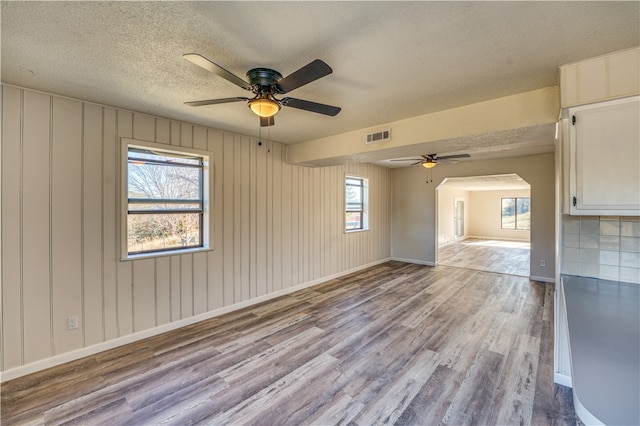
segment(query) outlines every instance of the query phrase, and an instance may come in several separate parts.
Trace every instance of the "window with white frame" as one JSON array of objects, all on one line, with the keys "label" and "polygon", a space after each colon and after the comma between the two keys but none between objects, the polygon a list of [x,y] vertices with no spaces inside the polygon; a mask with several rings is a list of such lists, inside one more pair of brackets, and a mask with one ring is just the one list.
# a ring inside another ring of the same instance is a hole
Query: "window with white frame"
[{"label": "window with white frame", "polygon": [[345,176],[345,232],[363,230],[368,229],[368,179],[354,176]]},{"label": "window with white frame", "polygon": [[123,259],[127,258],[208,249],[210,240],[209,211],[209,191],[211,187],[210,154],[204,151],[185,148],[167,149],[166,145],[123,139],[123,157],[126,156],[126,165],[123,169]]},{"label": "window with white frame", "polygon": [[531,215],[530,210],[530,197],[510,197],[506,198],[501,198],[501,229],[524,230],[530,230]]}]

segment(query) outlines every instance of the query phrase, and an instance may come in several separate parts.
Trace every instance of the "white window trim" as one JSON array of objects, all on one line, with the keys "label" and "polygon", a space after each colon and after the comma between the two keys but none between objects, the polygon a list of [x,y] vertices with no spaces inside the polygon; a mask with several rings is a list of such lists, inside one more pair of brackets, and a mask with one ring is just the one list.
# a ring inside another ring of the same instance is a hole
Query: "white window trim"
[{"label": "white window trim", "polygon": [[[345,173],[342,183],[342,203],[343,230],[345,234],[369,231],[370,230],[369,223],[369,178],[352,174]],[[363,229],[346,229],[346,178],[362,179],[363,183]]]},{"label": "white window trim", "polygon": [[[120,257],[121,261],[169,256],[213,250],[213,214],[211,210],[213,196],[212,191],[213,187],[213,156],[211,152],[192,148],[174,146],[126,138],[121,138],[120,175]],[[202,247],[179,249],[149,253],[129,254],[128,249],[127,221],[128,217],[128,147],[148,148],[158,152],[165,152],[169,154],[175,154],[196,155],[202,157],[203,163],[203,228],[202,232],[203,242]]]}]

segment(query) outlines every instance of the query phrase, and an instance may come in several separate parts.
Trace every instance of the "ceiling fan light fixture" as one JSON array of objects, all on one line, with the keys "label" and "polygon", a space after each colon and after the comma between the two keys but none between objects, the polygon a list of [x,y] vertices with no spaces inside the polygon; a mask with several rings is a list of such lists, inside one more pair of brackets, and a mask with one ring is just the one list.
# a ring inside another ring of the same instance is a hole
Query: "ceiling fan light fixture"
[{"label": "ceiling fan light fixture", "polygon": [[437,164],[437,162],[432,159],[428,158],[422,163],[422,166],[428,169],[435,167]]},{"label": "ceiling fan light fixture", "polygon": [[267,118],[275,115],[280,109],[280,105],[275,101],[271,99],[265,97],[254,99],[249,101],[249,106],[252,111],[259,116]]}]

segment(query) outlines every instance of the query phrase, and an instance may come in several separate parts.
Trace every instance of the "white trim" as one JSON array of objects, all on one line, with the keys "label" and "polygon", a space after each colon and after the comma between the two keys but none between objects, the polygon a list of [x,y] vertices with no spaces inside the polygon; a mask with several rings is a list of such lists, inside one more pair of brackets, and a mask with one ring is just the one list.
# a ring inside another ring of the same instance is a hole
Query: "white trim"
[{"label": "white trim", "polygon": [[574,388],[573,395],[574,409],[577,416],[582,423],[586,425],[593,426],[604,426],[605,424],[585,408],[583,404],[581,403]]},{"label": "white trim", "polygon": [[[528,239],[524,239],[501,237],[480,236],[476,236],[468,235],[469,236],[465,236],[465,238],[473,239],[473,238],[477,239],[505,241],[523,242],[530,243],[530,238]],[[525,230],[515,230],[518,231],[525,232],[529,232],[531,231]],[[514,231],[512,230],[508,229],[510,230],[508,231]]]},{"label": "white trim", "polygon": [[[127,261],[148,258],[213,250],[213,219],[212,208],[214,183],[213,156],[212,152],[200,149],[168,145],[122,137],[120,144],[120,201],[120,261]],[[129,255],[128,250],[127,225],[128,215],[127,211],[128,203],[128,150],[130,146],[153,149],[155,151],[171,154],[187,154],[199,156],[203,161],[203,189],[204,217],[202,234],[203,238],[202,247],[169,250],[157,252],[135,254]]]},{"label": "white trim", "polygon": [[565,386],[570,388],[574,387],[572,385],[572,377],[558,372],[554,372],[554,383]]},{"label": "white trim", "polygon": [[419,260],[413,259],[399,258],[397,257],[393,257],[389,260],[391,260],[408,263],[418,264],[428,266],[436,266],[435,262],[429,261]]},{"label": "white trim", "polygon": [[530,275],[529,278],[530,280],[556,284],[556,282],[555,278],[538,276]]},{"label": "white trim", "polygon": [[174,330],[263,302],[338,278],[392,260],[391,258],[386,258],[338,273],[304,283],[285,289],[244,301],[187,318],[103,342],[55,356],[10,369],[0,373],[0,383],[4,382],[89,356],[111,349]]}]

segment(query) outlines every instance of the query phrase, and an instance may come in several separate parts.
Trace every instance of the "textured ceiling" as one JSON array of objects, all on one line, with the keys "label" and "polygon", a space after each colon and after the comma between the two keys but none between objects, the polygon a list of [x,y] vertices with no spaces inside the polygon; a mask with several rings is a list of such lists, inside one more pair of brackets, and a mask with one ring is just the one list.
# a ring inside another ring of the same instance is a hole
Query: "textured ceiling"
[{"label": "textured ceiling", "polygon": [[[331,65],[334,73],[292,92],[290,96],[343,107],[335,118],[284,107],[276,116],[276,125],[264,130],[262,136],[280,143],[296,143],[557,84],[557,66],[639,45],[640,2],[98,2],[35,2],[2,1],[1,6],[1,79],[6,83],[209,126],[251,136],[258,136],[258,120],[242,102],[194,108],[182,104],[186,101],[224,97],[245,96],[249,93],[181,58],[184,53],[199,52],[240,77],[251,67],[273,67],[285,76],[318,57]],[[423,152],[417,151],[400,154],[412,156]]]}]

